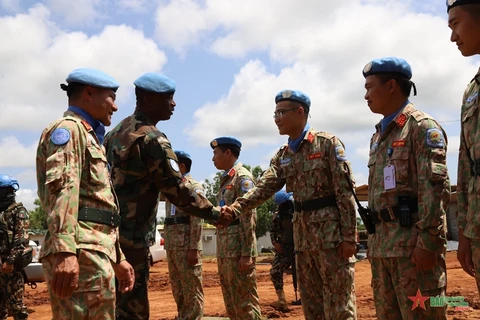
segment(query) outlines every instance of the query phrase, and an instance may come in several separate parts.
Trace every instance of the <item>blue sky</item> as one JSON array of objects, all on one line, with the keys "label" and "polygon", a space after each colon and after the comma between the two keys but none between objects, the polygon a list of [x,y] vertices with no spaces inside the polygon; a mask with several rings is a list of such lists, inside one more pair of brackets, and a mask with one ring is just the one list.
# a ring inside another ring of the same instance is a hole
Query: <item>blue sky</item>
[{"label": "blue sky", "polygon": [[0,0],[0,34],[3,44],[0,48],[0,172],[17,176],[22,188],[18,196],[30,209],[36,196],[35,151],[41,131],[49,123],[62,115],[67,106],[66,94],[58,88],[71,70],[81,67],[95,67],[106,71],[121,83],[117,99],[119,110],[113,117],[113,125],[133,112],[134,106],[133,81],[143,73],[152,71],[166,74],[177,82],[175,113],[169,121],[159,123],[157,127],[168,136],[174,149],[182,149],[190,153],[194,160],[192,174],[198,180],[212,177],[216,171],[211,161],[212,151],[208,144],[213,138],[224,135],[235,135],[244,145],[240,159],[244,163],[266,167],[275,150],[287,139],[279,135],[272,118],[275,94],[285,88],[302,90],[312,98],[311,124],[316,129],[333,133],[345,143],[348,157],[352,164],[358,185],[366,183],[369,140],[380,117],[371,113],[364,100],[364,80],[361,72],[365,64],[372,59],[384,56],[400,56],[410,62],[419,94],[411,99],[416,106],[437,118],[447,132],[449,140],[448,166],[452,183],[456,183],[456,173],[459,139],[459,116],[463,90],[478,69],[478,59],[463,57],[449,40],[444,1],[358,0],[339,0],[328,2],[313,0],[292,1],[282,0],[174,0],[170,1],[124,0],[48,0],[44,1]]}]

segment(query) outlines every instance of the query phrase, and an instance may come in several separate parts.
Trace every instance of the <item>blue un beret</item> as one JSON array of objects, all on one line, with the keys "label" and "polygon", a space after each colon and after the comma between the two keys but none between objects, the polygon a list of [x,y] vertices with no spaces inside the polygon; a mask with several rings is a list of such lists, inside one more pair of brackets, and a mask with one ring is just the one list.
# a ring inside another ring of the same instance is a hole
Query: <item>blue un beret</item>
[{"label": "blue un beret", "polygon": [[286,193],[288,192],[282,190],[275,193],[274,198],[275,203],[278,205],[279,205],[287,201],[293,201],[293,194],[292,192]]},{"label": "blue un beret", "polygon": [[374,74],[389,73],[394,73],[402,75],[408,79],[411,79],[412,75],[412,71],[410,65],[404,59],[393,57],[386,57],[382,58],[373,60],[366,65],[363,70],[363,74],[365,78],[370,75]]},{"label": "blue un beret", "polygon": [[217,146],[229,144],[230,145],[234,145],[241,149],[242,145],[240,141],[234,137],[228,136],[224,137],[219,137],[211,141],[210,145],[213,150]]},{"label": "blue un beret", "polygon": [[174,93],[176,89],[176,85],[174,81],[166,76],[158,73],[149,72],[144,74],[134,81],[134,85],[137,87],[150,92],[159,93]]},{"label": "blue un beret", "polygon": [[281,101],[292,101],[300,103],[308,108],[310,108],[311,103],[310,99],[307,95],[300,91],[296,90],[283,90],[276,95],[275,99],[275,103],[277,103]]},{"label": "blue un beret", "polygon": [[11,187],[16,191],[18,191],[20,187],[19,186],[18,182],[14,177],[4,174],[0,174],[0,188],[5,187]]},{"label": "blue un beret", "polygon": [[188,160],[192,161],[191,156],[186,152],[182,150],[176,150],[175,153],[178,159],[182,158],[185,159],[190,159]]},{"label": "blue un beret", "polygon": [[480,0],[448,0],[446,1],[447,9],[447,13],[453,7],[461,5],[476,4],[480,4]]},{"label": "blue un beret", "polygon": [[111,76],[100,70],[91,68],[80,68],[72,71],[67,77],[66,81],[68,84],[73,83],[79,83],[95,87],[117,90],[120,84]]}]

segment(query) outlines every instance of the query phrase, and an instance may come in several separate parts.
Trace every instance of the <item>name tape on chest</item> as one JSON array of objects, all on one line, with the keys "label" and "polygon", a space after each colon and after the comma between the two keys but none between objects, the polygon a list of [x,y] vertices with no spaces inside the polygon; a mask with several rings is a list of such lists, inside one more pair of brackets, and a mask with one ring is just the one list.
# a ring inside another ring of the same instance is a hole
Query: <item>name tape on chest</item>
[{"label": "name tape on chest", "polygon": [[321,158],[321,154],[322,153],[318,152],[316,153],[315,153],[308,155],[308,160],[312,160],[316,159]]}]

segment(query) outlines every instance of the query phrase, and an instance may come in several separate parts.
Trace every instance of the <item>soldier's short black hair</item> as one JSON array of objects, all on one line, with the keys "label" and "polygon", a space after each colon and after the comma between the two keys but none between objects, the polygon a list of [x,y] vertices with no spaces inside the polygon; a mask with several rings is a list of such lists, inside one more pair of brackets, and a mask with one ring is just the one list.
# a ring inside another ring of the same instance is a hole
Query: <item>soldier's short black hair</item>
[{"label": "soldier's short black hair", "polygon": [[480,5],[478,4],[471,4],[467,5],[462,5],[458,7],[469,13],[472,17],[476,19],[480,19]]},{"label": "soldier's short black hair", "polygon": [[192,161],[190,159],[181,157],[177,157],[179,163],[185,164],[187,171],[188,172],[190,172],[192,164]]},{"label": "soldier's short black hair", "polygon": [[62,90],[66,91],[68,99],[69,98],[76,98],[82,93],[84,89],[87,85],[81,83],[73,82],[67,85],[63,84],[60,85],[60,86]]},{"label": "soldier's short black hair", "polygon": [[402,93],[407,97],[409,97],[411,93],[412,86],[412,82],[410,80],[403,76],[399,74],[395,73],[384,73],[380,74],[374,74],[380,79],[382,83],[384,83],[390,80],[395,80],[400,87]]},{"label": "soldier's short black hair", "polygon": [[218,148],[223,151],[221,152],[226,152],[226,150],[230,150],[234,156],[238,159],[240,154],[240,148],[237,146],[233,144],[221,144],[223,145],[219,145]]}]

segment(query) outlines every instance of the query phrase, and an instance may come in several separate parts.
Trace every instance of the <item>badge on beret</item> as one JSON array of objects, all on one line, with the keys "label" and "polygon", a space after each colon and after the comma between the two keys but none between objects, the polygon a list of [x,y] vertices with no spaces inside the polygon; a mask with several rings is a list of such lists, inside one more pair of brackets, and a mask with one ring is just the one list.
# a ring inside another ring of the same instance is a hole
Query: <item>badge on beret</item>
[{"label": "badge on beret", "polygon": [[179,170],[178,163],[173,159],[169,159],[170,166],[175,172],[179,172]]},{"label": "badge on beret", "polygon": [[372,62],[370,62],[366,64],[363,70],[364,73],[367,73],[371,70],[372,66]]},{"label": "badge on beret", "polygon": [[342,161],[346,161],[346,157],[345,148],[344,150],[343,146],[336,146],[335,149],[336,156],[337,160]]},{"label": "badge on beret", "polygon": [[445,144],[444,138],[443,134],[441,130],[436,128],[429,128],[431,129],[427,129],[426,136],[426,144],[431,147],[436,148],[443,148]]},{"label": "badge on beret", "polygon": [[53,143],[56,145],[63,145],[68,142],[70,138],[70,134],[68,130],[65,128],[57,128],[52,132],[50,140]]},{"label": "badge on beret", "polygon": [[253,188],[253,181],[249,179],[246,179],[241,181],[242,189],[242,190],[246,192]]},{"label": "badge on beret", "polygon": [[282,97],[286,99],[290,98],[292,95],[292,91],[288,90],[286,90],[282,92]]},{"label": "badge on beret", "polygon": [[214,139],[211,143],[211,144],[213,147],[217,147],[218,146],[218,142],[215,140]]}]

